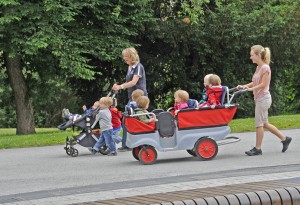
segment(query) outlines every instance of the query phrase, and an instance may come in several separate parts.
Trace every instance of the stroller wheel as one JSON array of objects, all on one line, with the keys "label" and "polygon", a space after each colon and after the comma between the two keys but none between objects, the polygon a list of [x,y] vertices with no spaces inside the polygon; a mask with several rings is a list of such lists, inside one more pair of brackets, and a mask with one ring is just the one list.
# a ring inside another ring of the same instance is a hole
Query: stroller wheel
[{"label": "stroller wheel", "polygon": [[101,155],[106,155],[110,152],[108,147],[106,145],[102,146],[99,150],[99,153],[103,154]]},{"label": "stroller wheel", "polygon": [[65,150],[66,150],[66,154],[70,156],[72,152],[71,148],[70,147],[66,147]]},{"label": "stroller wheel", "polygon": [[79,152],[78,151],[77,149],[72,148],[73,150],[71,154],[72,157],[77,157]]}]

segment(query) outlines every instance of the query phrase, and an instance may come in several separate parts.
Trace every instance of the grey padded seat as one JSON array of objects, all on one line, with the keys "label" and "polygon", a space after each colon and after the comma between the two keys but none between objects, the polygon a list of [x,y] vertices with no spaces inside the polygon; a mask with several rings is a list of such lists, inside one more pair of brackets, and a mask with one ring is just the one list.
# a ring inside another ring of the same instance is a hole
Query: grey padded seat
[{"label": "grey padded seat", "polygon": [[174,116],[169,112],[163,111],[165,112],[160,112],[157,116],[158,121],[157,123],[157,127],[161,138],[162,137],[172,137],[174,135],[175,131],[175,127]]}]

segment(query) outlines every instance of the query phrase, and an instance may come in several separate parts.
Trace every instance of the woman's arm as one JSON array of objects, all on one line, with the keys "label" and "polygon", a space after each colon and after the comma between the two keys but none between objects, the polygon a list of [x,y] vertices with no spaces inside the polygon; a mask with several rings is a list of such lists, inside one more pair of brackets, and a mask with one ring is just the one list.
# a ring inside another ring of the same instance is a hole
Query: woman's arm
[{"label": "woman's arm", "polygon": [[243,87],[248,88],[254,87],[253,86],[253,82],[243,85]]},{"label": "woman's arm", "polygon": [[253,87],[253,86],[250,88],[248,88],[248,91],[251,91],[259,89],[266,87],[269,82],[268,80],[269,74],[269,72],[265,72],[262,77],[261,83]]},{"label": "woman's arm", "polygon": [[132,80],[128,82],[121,84],[122,85],[115,84],[112,89],[115,90],[117,90],[129,88],[135,86],[138,81],[140,77],[138,75],[134,75]]},{"label": "woman's arm", "polygon": [[253,82],[243,85],[237,85],[237,87],[235,87],[239,90],[240,89],[248,89],[252,87],[253,87]]}]

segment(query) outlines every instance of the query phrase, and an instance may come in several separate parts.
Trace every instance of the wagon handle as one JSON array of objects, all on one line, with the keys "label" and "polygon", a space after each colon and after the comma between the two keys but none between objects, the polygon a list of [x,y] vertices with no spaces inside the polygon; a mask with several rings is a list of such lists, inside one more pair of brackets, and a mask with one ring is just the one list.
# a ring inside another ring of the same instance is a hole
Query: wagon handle
[{"label": "wagon handle", "polygon": [[[229,90],[234,91],[230,98],[229,103],[230,105],[232,101],[235,96],[235,95],[243,93],[248,91],[248,89],[243,89],[245,88],[238,90],[237,88],[233,88]],[[235,91],[236,90],[238,91]]]}]

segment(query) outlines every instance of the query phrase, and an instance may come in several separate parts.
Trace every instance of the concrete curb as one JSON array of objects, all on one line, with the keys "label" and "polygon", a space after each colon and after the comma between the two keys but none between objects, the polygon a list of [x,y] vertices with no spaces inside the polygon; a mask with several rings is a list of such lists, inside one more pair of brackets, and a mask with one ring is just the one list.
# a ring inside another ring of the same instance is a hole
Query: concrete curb
[{"label": "concrete curb", "polygon": [[150,204],[153,205],[268,205],[277,204],[292,205],[296,205],[300,204],[300,186],[296,187],[281,188],[273,190],[269,190],[243,193],[220,196],[193,199],[187,200],[169,202]]}]

